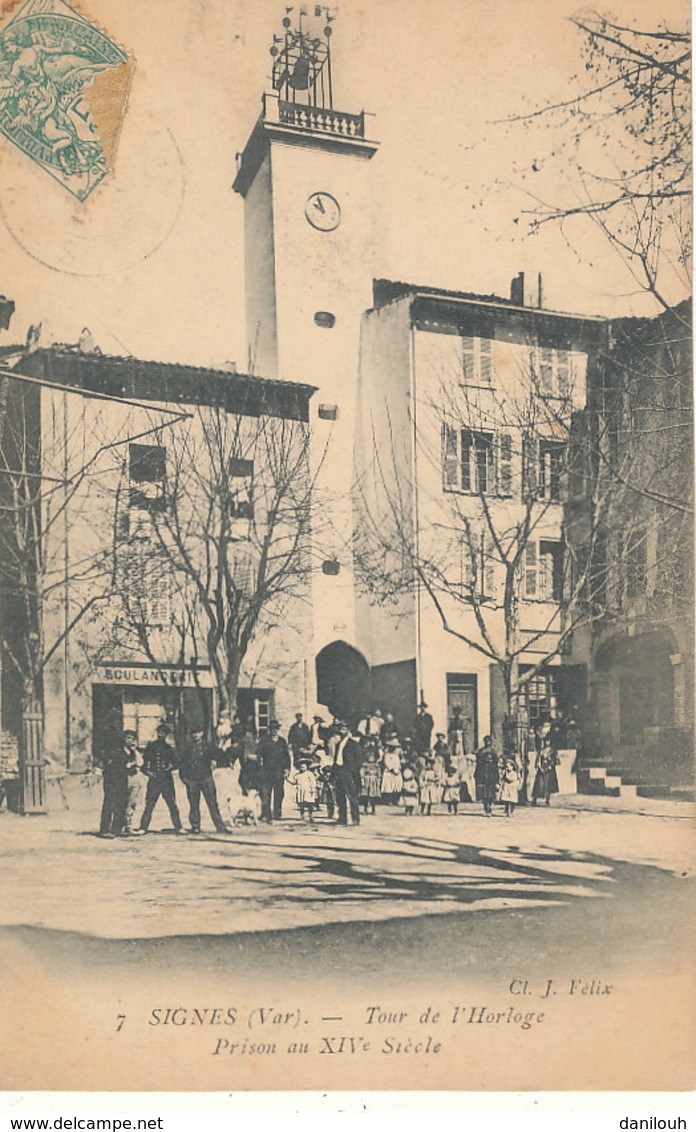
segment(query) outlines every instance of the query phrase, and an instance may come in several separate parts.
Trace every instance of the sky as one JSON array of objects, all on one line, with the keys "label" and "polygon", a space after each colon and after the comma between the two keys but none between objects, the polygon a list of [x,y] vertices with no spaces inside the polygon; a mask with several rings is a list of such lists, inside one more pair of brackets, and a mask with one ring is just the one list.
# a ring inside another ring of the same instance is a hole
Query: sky
[{"label": "sky", "polygon": [[[82,0],[81,10],[136,58],[136,70],[117,151],[115,171],[81,204],[0,136],[0,291],[18,304],[11,330],[0,342],[24,340],[28,326],[42,321],[55,341],[74,341],[87,326],[104,352],[204,365],[245,362],[243,202],[232,190],[236,152],[243,148],[269,85],[271,37],[279,31],[285,5],[272,0]],[[560,185],[545,158],[554,140],[547,127],[524,129],[505,120],[533,107],[568,96],[575,89],[569,79],[580,67],[580,36],[567,19],[579,5],[560,0],[341,0],[333,27],[334,103],[339,110],[370,112],[369,133],[382,144],[371,169],[376,219],[375,273],[381,277],[486,294],[508,295],[511,277],[523,269],[543,272],[546,305],[553,309],[607,315],[645,312],[645,300],[591,229],[579,231],[575,249],[553,230],[532,239],[514,219],[520,212],[519,171],[538,165],[540,189],[552,196]],[[611,9],[618,18],[652,27],[658,17],[675,25],[686,20],[683,0],[613,0]]]}]

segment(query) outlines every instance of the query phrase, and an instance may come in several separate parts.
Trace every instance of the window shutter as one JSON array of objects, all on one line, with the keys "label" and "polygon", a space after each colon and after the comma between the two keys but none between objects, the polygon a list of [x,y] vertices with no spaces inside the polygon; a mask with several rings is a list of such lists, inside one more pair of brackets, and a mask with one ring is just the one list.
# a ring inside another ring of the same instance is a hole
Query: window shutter
[{"label": "window shutter", "polygon": [[564,444],[559,446],[559,461],[558,480],[559,486],[558,499],[562,502],[567,502],[570,497],[570,471],[569,464],[571,451],[569,441]]},{"label": "window shutter", "polygon": [[443,472],[443,485],[446,491],[458,488],[458,434],[456,429],[444,424],[442,428]]},{"label": "window shutter", "polygon": [[537,585],[537,547],[535,542],[528,542],[525,547],[524,580],[524,595],[529,598],[535,598],[538,592]]},{"label": "window shutter", "polygon": [[542,348],[540,360],[540,388],[542,393],[548,394],[552,394],[554,390],[553,375],[553,371],[554,351],[549,348]]},{"label": "window shutter", "polygon": [[467,536],[462,539],[461,550],[462,584],[465,597],[470,595],[475,585],[475,565],[472,558],[471,548]]},{"label": "window shutter", "polygon": [[480,350],[480,379],[482,384],[490,384],[492,380],[492,340],[489,338],[483,338],[479,340]]},{"label": "window shutter", "polygon": [[461,486],[464,491],[472,491],[472,454],[475,450],[472,434],[466,431],[461,431],[461,453],[460,464]]},{"label": "window shutter", "polygon": [[523,438],[523,490],[525,498],[530,499],[536,497],[538,490],[538,440],[534,437],[527,436]]},{"label": "window shutter", "polygon": [[476,364],[476,339],[472,337],[462,336],[462,360],[465,382],[469,384],[475,384],[477,379]]},{"label": "window shutter", "polygon": [[243,543],[234,543],[229,547],[228,558],[232,574],[232,580],[237,593],[244,598],[251,598],[256,590],[257,580],[256,571],[257,565],[255,557],[248,545]]},{"label": "window shutter", "polygon": [[541,552],[542,548],[540,545],[537,563],[537,597],[544,599],[550,599],[552,588],[553,561],[551,555]]},{"label": "window shutter", "polygon": [[557,376],[558,392],[560,397],[565,398],[569,397],[572,391],[571,372],[571,357],[569,351],[562,350],[558,352]]},{"label": "window shutter", "polygon": [[563,492],[563,483],[565,471],[565,450],[563,445],[555,441],[538,441],[538,474],[537,493],[541,498],[557,501],[561,499]]},{"label": "window shutter", "polygon": [[500,433],[497,438],[498,447],[497,458],[497,484],[498,494],[502,496],[512,496],[512,436],[508,433]]},{"label": "window shutter", "polygon": [[483,570],[484,592],[487,597],[495,599],[496,595],[496,571],[494,549],[493,543],[491,537],[483,535],[482,538],[483,562]]}]

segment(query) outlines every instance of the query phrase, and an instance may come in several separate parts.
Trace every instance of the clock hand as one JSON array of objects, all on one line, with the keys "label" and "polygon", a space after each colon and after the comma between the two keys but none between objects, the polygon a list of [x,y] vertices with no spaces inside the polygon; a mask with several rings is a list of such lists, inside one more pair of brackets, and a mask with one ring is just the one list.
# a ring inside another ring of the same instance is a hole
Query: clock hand
[{"label": "clock hand", "polygon": [[322,214],[325,213],[325,209],[321,199],[321,197],[315,197],[315,204],[317,208]]}]

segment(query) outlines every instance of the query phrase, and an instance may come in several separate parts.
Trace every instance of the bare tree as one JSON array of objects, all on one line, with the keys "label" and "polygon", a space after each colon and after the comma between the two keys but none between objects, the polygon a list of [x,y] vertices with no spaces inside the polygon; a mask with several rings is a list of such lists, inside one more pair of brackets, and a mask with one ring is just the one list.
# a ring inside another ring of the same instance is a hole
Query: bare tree
[{"label": "bare tree", "polygon": [[[41,385],[5,372],[6,398],[0,443],[0,597],[2,604],[0,639],[8,680],[18,690],[21,703],[20,764],[25,792],[32,793],[32,774],[38,799],[41,769],[44,759],[43,736],[43,685],[46,671],[80,624],[106,603],[113,589],[113,558],[110,544],[71,545],[77,499],[83,500],[94,462],[85,456],[79,423],[65,415],[59,425],[60,437],[52,456],[58,459],[55,467],[46,460],[42,450],[49,440],[43,434]],[[24,796],[25,808],[30,808],[31,798]]]},{"label": "bare tree", "polygon": [[400,457],[395,439],[386,447],[373,438],[374,459],[356,484],[357,531],[354,552],[357,578],[373,604],[392,608],[395,616],[405,616],[404,599],[421,591],[437,614],[442,629],[490,661],[502,676],[509,741],[513,743],[523,689],[538,673],[567,650],[573,633],[607,615],[607,590],[619,583],[606,561],[606,533],[619,504],[615,478],[596,455],[600,438],[567,362],[556,368],[553,396],[549,390],[551,352],[529,347],[524,365],[483,392],[469,389],[461,373],[442,374],[429,404],[418,406],[415,445],[420,468],[418,479]]},{"label": "bare tree", "polygon": [[[610,247],[627,266],[639,289],[651,294],[661,308],[667,308],[689,291],[692,244],[691,111],[691,62],[689,27],[669,27],[658,22],[650,29],[628,26],[592,9],[571,17],[582,38],[582,71],[570,79],[574,93],[568,98],[514,117],[516,123],[547,125],[549,132],[548,152],[542,153],[522,175],[522,184],[530,205],[521,213],[534,230],[552,224],[560,226],[569,243],[579,248],[586,234],[583,223],[590,222],[599,229]],[[556,164],[562,167],[565,190],[556,190],[552,200],[538,186],[546,170]]]},{"label": "bare tree", "polygon": [[45,681],[59,664],[65,702],[66,767],[71,768],[71,691],[81,658],[91,672],[101,645],[108,648],[114,633],[107,615],[118,595],[117,554],[123,537],[110,484],[123,449],[166,428],[188,414],[160,408],[151,416],[148,406],[71,386],[63,387],[41,377],[3,369],[6,394],[0,441],[0,636],[7,686],[16,689],[20,704],[19,749],[25,809],[41,804],[44,745]]},{"label": "bare tree", "polygon": [[160,664],[174,633],[182,656],[211,665],[223,710],[234,710],[241,668],[252,643],[272,627],[282,623],[289,602],[297,602],[309,617],[313,525],[311,512],[315,477],[310,458],[311,433],[306,422],[270,415],[252,416],[207,404],[196,408],[186,426],[174,429],[156,445],[130,448],[129,464],[122,467],[118,524],[126,536],[117,556],[123,601],[120,622],[130,627],[136,646],[154,662]]},{"label": "bare tree", "polygon": [[[606,375],[594,397],[596,456],[604,471],[614,474],[617,492],[625,494],[628,512],[647,503],[679,513],[693,513],[690,476],[684,478],[679,468],[692,466],[692,422],[691,307],[682,300],[691,288],[692,218],[691,60],[689,26],[669,27],[658,21],[650,29],[624,23],[592,9],[575,14],[571,21],[581,35],[582,71],[572,78],[573,95],[559,102],[541,106],[511,120],[516,124],[547,126],[549,147],[518,177],[528,202],[521,215],[533,231],[556,225],[574,249],[582,249],[590,224],[604,239],[606,249],[619,257],[634,279],[638,294],[652,298],[651,312],[658,315],[651,329],[644,318],[616,322],[599,369]],[[553,191],[537,187],[554,168],[564,174]],[[660,442],[668,435],[672,443],[667,448]],[[650,456],[659,451],[659,462]]]}]

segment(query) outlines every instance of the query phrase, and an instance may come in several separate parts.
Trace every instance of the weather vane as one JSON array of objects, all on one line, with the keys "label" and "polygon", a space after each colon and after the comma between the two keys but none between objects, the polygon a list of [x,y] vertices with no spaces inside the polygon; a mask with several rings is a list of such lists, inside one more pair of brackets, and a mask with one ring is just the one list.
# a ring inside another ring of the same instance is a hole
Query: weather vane
[{"label": "weather vane", "polygon": [[274,35],[270,53],[273,58],[272,85],[283,100],[289,102],[301,102],[324,109],[333,109],[333,98],[330,49],[332,32],[331,24],[335,20],[337,9],[316,5],[314,9],[314,21],[324,20],[323,34],[316,34],[312,28],[307,26],[308,16],[307,8],[303,6],[297,12],[295,26],[291,14],[297,10],[291,6],[286,7],[282,22],[284,33],[278,36]]}]

